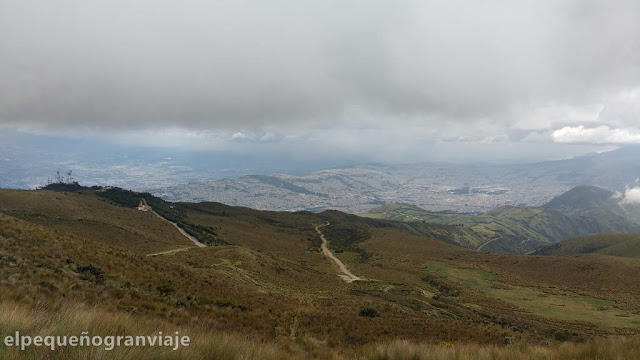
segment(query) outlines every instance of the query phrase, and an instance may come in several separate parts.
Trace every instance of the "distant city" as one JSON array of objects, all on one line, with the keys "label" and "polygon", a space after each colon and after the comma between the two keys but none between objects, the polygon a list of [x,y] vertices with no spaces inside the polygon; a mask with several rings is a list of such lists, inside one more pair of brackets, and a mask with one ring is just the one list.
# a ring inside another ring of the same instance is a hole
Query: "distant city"
[{"label": "distant city", "polygon": [[37,161],[25,161],[7,151],[3,152],[6,159],[0,161],[0,187],[17,188],[35,188],[46,184],[57,170],[65,177],[72,171],[74,180],[83,185],[115,186],[138,191],[148,191],[170,201],[215,201],[227,204],[267,210],[299,211],[304,210],[318,212],[327,209],[335,209],[352,213],[362,213],[382,204],[396,202],[415,205],[429,211],[448,211],[466,213],[480,213],[502,206],[537,206],[576,185],[593,185],[620,191],[637,185],[640,169],[636,161],[640,152],[639,147],[629,147],[606,153],[588,155],[565,160],[516,165],[509,165],[425,163],[398,165],[363,165],[321,170],[302,175],[287,173],[267,173],[266,168],[221,168],[214,163],[209,166],[198,158],[176,159],[159,155],[149,156],[113,157],[109,159],[76,161],[71,157],[57,160],[45,157]]},{"label": "distant city", "polygon": [[306,176],[273,175],[249,176],[233,179],[229,179],[167,187],[153,190],[155,194],[171,201],[216,201],[231,205],[244,206],[260,209],[295,211],[303,210],[320,211],[330,208],[352,213],[364,212],[378,205],[391,202],[399,202],[415,205],[428,210],[473,213],[481,212],[505,205],[540,205],[566,190],[570,187],[552,179],[541,179],[533,183],[529,180],[510,175],[495,168],[473,169],[453,167],[425,166],[412,170],[408,167],[398,171],[391,171],[387,168],[370,166],[320,171]]}]

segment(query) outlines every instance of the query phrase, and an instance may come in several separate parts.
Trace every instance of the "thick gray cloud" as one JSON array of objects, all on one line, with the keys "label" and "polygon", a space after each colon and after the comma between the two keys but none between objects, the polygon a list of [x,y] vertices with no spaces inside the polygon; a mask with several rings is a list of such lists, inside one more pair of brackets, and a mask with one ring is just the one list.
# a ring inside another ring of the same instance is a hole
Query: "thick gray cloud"
[{"label": "thick gray cloud", "polygon": [[235,133],[244,129],[307,127],[337,126],[346,120],[358,127],[386,129],[402,123],[410,130],[431,125],[441,130],[442,141],[495,141],[515,133],[516,142],[528,137],[526,131],[545,131],[550,142],[551,132],[568,126],[594,128],[609,126],[612,131],[637,127],[637,95],[640,91],[640,2],[567,0],[549,1],[471,1],[453,0],[431,1],[182,1],[32,1],[0,2],[0,124],[53,128],[68,127],[105,128],[125,130],[175,126],[192,129],[224,129]]}]

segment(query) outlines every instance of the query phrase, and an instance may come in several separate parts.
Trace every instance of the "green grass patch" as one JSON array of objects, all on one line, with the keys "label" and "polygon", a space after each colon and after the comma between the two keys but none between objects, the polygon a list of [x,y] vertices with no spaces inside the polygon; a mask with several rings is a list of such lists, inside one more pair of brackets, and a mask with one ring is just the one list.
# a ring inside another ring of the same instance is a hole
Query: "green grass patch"
[{"label": "green grass patch", "polygon": [[502,282],[500,275],[480,270],[461,268],[438,262],[430,262],[426,268],[427,274],[436,274],[469,288],[482,291],[488,296],[499,299],[517,306],[539,316],[560,320],[591,322],[599,327],[608,328],[618,327],[623,328],[637,328],[640,323],[640,316],[628,310],[617,309],[614,302],[567,292],[563,294],[545,292],[542,288],[516,286]]}]

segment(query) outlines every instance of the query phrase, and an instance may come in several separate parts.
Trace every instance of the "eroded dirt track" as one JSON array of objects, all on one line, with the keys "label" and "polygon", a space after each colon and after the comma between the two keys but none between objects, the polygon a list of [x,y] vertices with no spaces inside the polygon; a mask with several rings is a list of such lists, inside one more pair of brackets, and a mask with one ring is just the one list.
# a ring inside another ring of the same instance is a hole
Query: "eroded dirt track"
[{"label": "eroded dirt track", "polygon": [[331,224],[328,221],[326,224],[314,227],[315,229],[322,239],[322,243],[321,247],[323,254],[332,260],[337,264],[339,269],[343,273],[338,276],[348,283],[353,283],[351,282],[362,280],[361,278],[357,276],[350,272],[344,263],[339,259],[328,249],[327,245],[327,241],[324,235],[320,230],[320,228]]}]

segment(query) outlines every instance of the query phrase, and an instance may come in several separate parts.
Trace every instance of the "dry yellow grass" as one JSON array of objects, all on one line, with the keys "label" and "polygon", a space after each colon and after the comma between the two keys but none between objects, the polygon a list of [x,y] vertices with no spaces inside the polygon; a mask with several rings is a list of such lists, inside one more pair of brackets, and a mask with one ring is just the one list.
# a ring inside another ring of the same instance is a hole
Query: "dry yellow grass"
[{"label": "dry yellow grass", "polygon": [[169,335],[176,331],[191,338],[190,345],[174,351],[164,347],[116,347],[110,351],[100,347],[61,347],[53,351],[46,347],[30,347],[23,351],[15,347],[0,346],[0,358],[8,360],[29,359],[50,359],[65,360],[70,359],[212,359],[228,360],[239,359],[305,359],[368,360],[499,360],[522,359],[536,360],[593,359],[634,359],[640,352],[640,339],[636,337],[621,337],[599,338],[583,343],[566,342],[547,346],[526,344],[504,345],[486,345],[470,343],[446,342],[430,344],[401,340],[372,344],[355,350],[351,348],[333,349],[311,341],[301,346],[291,343],[261,343],[248,340],[239,335],[216,332],[203,327],[181,327],[156,319],[143,321],[128,314],[107,312],[101,309],[77,304],[67,304],[54,314],[45,310],[32,309],[12,303],[1,303],[0,308],[0,339],[19,331],[22,335],[43,336],[79,335],[86,330],[90,336],[117,336],[154,335],[159,331]]},{"label": "dry yellow grass", "polygon": [[[245,340],[241,336],[212,331],[204,327],[182,327],[157,319],[141,320],[124,313],[108,312],[96,307],[91,308],[75,303],[65,305],[55,314],[45,310],[31,309],[12,303],[2,303],[0,307],[0,339],[0,359],[133,359],[279,359],[302,358],[302,356],[272,344],[261,344]],[[8,347],[4,345],[4,337],[13,335],[18,330],[21,335],[38,336],[80,336],[83,331],[88,332],[89,336],[154,336],[160,331],[167,334],[179,333],[190,337],[190,345],[175,350],[165,347],[115,347],[111,350],[106,350],[104,346],[94,347],[60,347],[53,351],[45,346],[39,347],[31,346],[22,351],[16,347]]]},{"label": "dry yellow grass", "polygon": [[[637,338],[600,338],[609,334],[636,334],[637,330],[595,326],[590,319],[567,319],[531,311],[530,297],[520,296],[515,290],[542,289],[548,300],[563,299],[573,293],[607,300],[604,316],[640,310],[637,262],[584,258],[557,258],[480,253],[427,238],[410,235],[391,227],[362,225],[361,221],[336,212],[328,214],[262,212],[217,204],[183,205],[190,222],[215,228],[231,245],[207,247],[156,257],[145,257],[147,249],[160,250],[172,241],[164,232],[167,224],[133,210],[100,201],[92,194],[62,194],[0,191],[0,212],[7,208],[12,216],[0,213],[0,335],[20,330],[33,335],[77,334],[85,329],[94,335],[153,334],[159,330],[191,335],[192,346],[178,352],[150,348],[113,350],[63,349],[54,353],[44,349],[20,352],[0,346],[0,359],[27,358],[89,359],[182,358],[210,359],[263,358],[377,359],[610,358],[614,353],[630,354],[637,349]],[[326,234],[331,247],[343,234],[363,241],[344,244],[335,254],[364,280],[347,285],[337,277],[334,267],[314,246],[317,236],[312,227],[329,214],[333,231]],[[475,287],[468,284],[478,270],[494,274],[496,278]],[[434,260],[458,271],[454,274],[432,271]],[[92,236],[98,229],[74,218],[85,216],[100,224],[100,236]],[[373,307],[380,316],[368,317],[358,315],[364,307]],[[105,272],[102,278],[82,269],[90,264]],[[95,203],[102,210],[88,215],[84,206]],[[516,338],[520,345],[502,346],[504,338]],[[144,233],[148,241],[137,241],[136,231]],[[613,318],[620,324],[635,317]],[[121,237],[121,228],[129,228],[128,235]],[[539,346],[544,341],[552,343],[550,347]],[[369,237],[357,232],[364,227]]]},{"label": "dry yellow grass", "polygon": [[580,343],[567,342],[550,346],[533,345],[529,344],[498,346],[462,343],[419,344],[404,340],[397,340],[389,343],[377,344],[365,349],[363,357],[372,360],[508,360],[516,359],[527,360],[581,360],[588,359],[592,360],[637,359],[640,353],[640,339],[636,337],[612,337],[608,338],[599,338],[588,342]]},{"label": "dry yellow grass", "polygon": [[92,194],[64,193],[49,191],[36,191],[0,189],[0,212],[34,223],[99,242],[127,249],[146,254],[150,252],[168,250],[192,245],[193,244],[169,224],[148,212],[142,212],[132,208],[114,206]]}]

